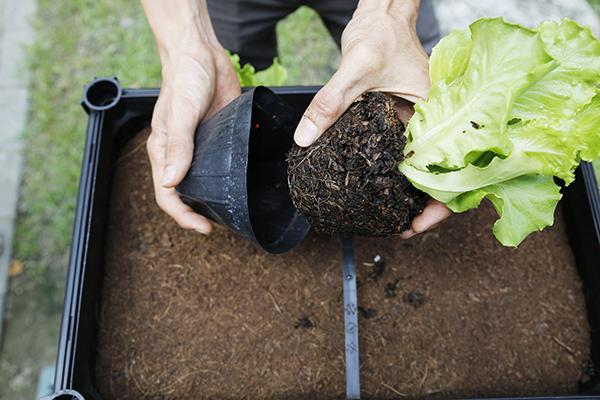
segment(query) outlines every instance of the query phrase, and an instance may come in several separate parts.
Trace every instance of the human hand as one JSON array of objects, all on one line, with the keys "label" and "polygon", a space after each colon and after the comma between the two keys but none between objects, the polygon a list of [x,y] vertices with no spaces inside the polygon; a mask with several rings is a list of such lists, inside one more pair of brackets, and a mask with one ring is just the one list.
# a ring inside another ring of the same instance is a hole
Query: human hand
[{"label": "human hand", "polygon": [[[160,94],[154,110],[152,121],[152,131],[147,142],[147,148],[150,160],[156,200],[157,204],[183,228],[206,234],[211,232],[212,226],[207,218],[195,212],[181,200],[175,190],[175,186],[180,183],[189,169],[193,157],[195,129],[201,120],[211,116],[240,94],[240,86],[228,56],[215,38],[204,2],[191,2],[189,7],[199,7],[194,14],[177,11],[167,19],[156,18],[156,14],[163,14],[170,11],[167,3],[160,0],[146,0],[143,4],[150,23],[153,29],[161,58],[163,79]],[[182,30],[179,34],[174,34],[174,26],[163,25],[165,20],[169,22],[177,21]],[[170,9],[179,9],[171,5]]]},{"label": "human hand", "polygon": [[[401,120],[406,123],[413,113],[412,104],[418,100],[426,97],[430,84],[428,73],[428,58],[420,43],[416,33],[416,21],[418,10],[418,1],[378,0],[361,0],[352,18],[343,33],[341,50],[342,54],[339,68],[323,88],[317,93],[307,109],[296,130],[294,137],[297,144],[304,147],[309,146],[330,127],[361,94],[368,91],[376,91],[385,92],[398,97],[396,109]],[[431,199],[424,211],[412,221],[410,230],[403,232],[401,237],[408,238],[433,227],[451,214],[450,210],[441,203]]]}]

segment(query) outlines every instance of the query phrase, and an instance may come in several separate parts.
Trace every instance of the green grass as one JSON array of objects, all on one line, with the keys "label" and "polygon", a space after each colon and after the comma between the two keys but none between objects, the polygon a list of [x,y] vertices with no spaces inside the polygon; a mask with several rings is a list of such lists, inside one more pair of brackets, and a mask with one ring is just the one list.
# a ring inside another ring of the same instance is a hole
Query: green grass
[{"label": "green grass", "polygon": [[41,0],[39,14],[34,24],[39,38],[29,52],[30,66],[32,73],[30,122],[26,134],[27,146],[17,238],[16,256],[27,261],[29,266],[45,266],[64,260],[64,250],[69,244],[85,131],[86,117],[79,104],[83,86],[94,76],[117,75],[126,86],[157,86],[160,81],[160,67],[150,34],[144,20],[140,16],[140,10],[137,2],[117,1],[107,2],[78,1],[56,2]]},{"label": "green grass", "polygon": [[[95,76],[116,75],[125,87],[157,87],[160,83],[160,67],[152,36],[138,2],[125,0],[76,0],[60,1],[40,0],[35,20],[36,42],[28,51],[28,66],[31,72],[29,121],[25,133],[25,162],[15,240],[14,257],[25,263],[25,272],[11,280],[6,311],[5,337],[0,358],[0,381],[8,383],[0,386],[0,398],[29,399],[34,397],[37,375],[42,365],[54,362],[68,256],[85,135],[87,117],[79,104],[84,85]],[[289,72],[287,84],[321,84],[332,74],[339,59],[338,51],[322,23],[311,9],[301,8],[278,26],[280,57]]]},{"label": "green grass", "polygon": [[292,85],[300,84],[307,85],[316,85],[325,83],[336,69],[339,62],[339,51],[316,13],[307,7],[302,7],[278,25],[277,29],[279,50],[281,62],[288,69],[288,77],[287,84]]}]

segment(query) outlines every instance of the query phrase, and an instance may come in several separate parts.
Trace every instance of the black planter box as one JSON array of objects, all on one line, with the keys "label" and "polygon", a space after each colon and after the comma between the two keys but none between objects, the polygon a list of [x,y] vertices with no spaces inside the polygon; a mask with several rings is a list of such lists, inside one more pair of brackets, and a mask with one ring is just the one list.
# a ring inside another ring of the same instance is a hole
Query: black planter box
[{"label": "black planter box", "polygon": [[[89,115],[86,141],[73,234],[55,376],[55,394],[48,396],[46,400],[71,399],[102,400],[95,387],[94,376],[97,332],[97,316],[100,304],[101,287],[103,280],[103,259],[112,165],[121,146],[136,133],[150,125],[151,116],[159,91],[155,89],[122,89],[115,78],[96,80],[86,87],[83,105]],[[575,257],[578,271],[583,282],[591,331],[591,356],[595,366],[600,366],[600,195],[592,166],[583,162],[576,172],[576,181],[565,190],[564,197],[560,204],[564,211],[570,244]],[[273,90],[290,104],[302,112],[316,91],[316,87],[281,87]],[[591,383],[571,396],[547,397],[543,399],[600,399],[600,388],[598,373]]]}]

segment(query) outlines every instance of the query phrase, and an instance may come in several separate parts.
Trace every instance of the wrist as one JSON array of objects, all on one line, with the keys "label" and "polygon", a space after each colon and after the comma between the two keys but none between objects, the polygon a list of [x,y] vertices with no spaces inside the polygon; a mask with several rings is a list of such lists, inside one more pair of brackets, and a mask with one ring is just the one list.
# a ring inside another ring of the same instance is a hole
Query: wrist
[{"label": "wrist", "polygon": [[155,37],[161,63],[163,68],[176,63],[183,58],[189,58],[200,61],[212,58],[214,53],[213,45],[202,40],[202,38],[197,32],[189,31],[181,34],[178,40],[169,36]]},{"label": "wrist", "polygon": [[366,12],[383,13],[397,20],[401,23],[406,23],[411,26],[416,26],[416,22],[419,10],[420,0],[359,0],[356,12]]},{"label": "wrist", "polygon": [[179,0],[175,6],[171,1],[157,0],[142,0],[144,11],[155,39],[162,63],[165,64],[181,55],[198,56],[208,53],[214,48],[220,48],[209,17],[207,5],[205,0]]}]

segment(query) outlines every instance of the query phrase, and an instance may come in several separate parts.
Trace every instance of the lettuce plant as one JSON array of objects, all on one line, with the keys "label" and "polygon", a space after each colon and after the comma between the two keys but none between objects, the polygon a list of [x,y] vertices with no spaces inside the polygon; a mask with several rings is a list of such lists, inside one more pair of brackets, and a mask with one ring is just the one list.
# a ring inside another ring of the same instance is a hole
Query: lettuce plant
[{"label": "lettuce plant", "polygon": [[236,73],[241,86],[244,87],[253,87],[261,85],[266,86],[280,86],[287,80],[287,70],[279,62],[278,58],[274,58],[272,65],[267,68],[267,69],[256,72],[255,67],[246,62],[242,67],[240,64],[240,56],[234,53],[228,53],[234,69]]},{"label": "lettuce plant", "polygon": [[499,215],[493,229],[494,235],[503,245],[516,246],[530,233],[553,224],[554,210],[561,196],[555,177],[568,184],[574,180],[574,170],[581,160],[591,161],[600,155],[600,43],[589,30],[568,19],[557,22],[543,22],[533,30],[497,19],[479,19],[466,30],[453,31],[434,48],[430,61],[431,88],[427,99],[415,104],[415,113],[407,127],[406,158],[398,168],[415,186],[446,205],[456,213],[478,207],[483,198],[489,199]]}]

